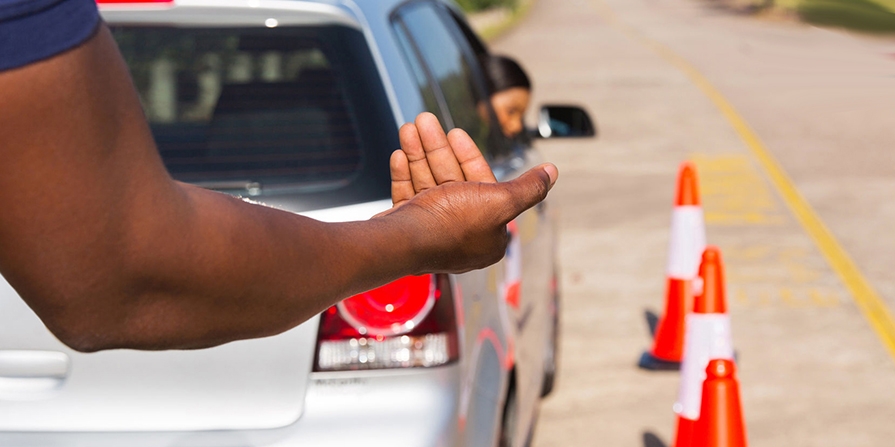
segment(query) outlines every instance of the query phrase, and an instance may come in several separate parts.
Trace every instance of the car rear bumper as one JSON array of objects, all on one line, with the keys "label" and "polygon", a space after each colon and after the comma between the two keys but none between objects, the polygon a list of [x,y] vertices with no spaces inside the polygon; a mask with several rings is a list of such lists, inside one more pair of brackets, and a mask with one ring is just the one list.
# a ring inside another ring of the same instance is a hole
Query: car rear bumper
[{"label": "car rear bumper", "polygon": [[460,393],[459,365],[453,364],[437,368],[396,371],[374,371],[343,373],[315,373],[310,376],[303,415],[294,423],[283,428],[264,430],[189,432],[0,432],[0,445],[7,447],[57,446],[76,447],[156,447],[165,446],[188,447],[267,447],[363,445],[367,447],[381,446],[458,446],[458,404]]}]

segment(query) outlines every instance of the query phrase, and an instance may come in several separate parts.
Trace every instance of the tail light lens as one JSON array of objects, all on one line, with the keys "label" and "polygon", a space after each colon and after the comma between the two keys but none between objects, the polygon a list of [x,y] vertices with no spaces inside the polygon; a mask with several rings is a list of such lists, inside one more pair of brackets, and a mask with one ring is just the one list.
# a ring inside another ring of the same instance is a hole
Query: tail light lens
[{"label": "tail light lens", "polygon": [[421,367],[428,367],[446,364],[456,360],[458,356],[457,330],[455,310],[448,275],[423,275],[406,277],[376,289],[351,297],[328,309],[321,314],[314,366],[314,371],[333,371]]}]

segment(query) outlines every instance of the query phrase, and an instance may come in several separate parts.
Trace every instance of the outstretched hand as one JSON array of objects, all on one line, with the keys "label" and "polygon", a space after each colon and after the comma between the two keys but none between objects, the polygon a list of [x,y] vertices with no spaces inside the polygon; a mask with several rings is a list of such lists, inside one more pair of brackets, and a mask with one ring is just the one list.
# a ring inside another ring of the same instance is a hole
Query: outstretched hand
[{"label": "outstretched hand", "polygon": [[556,167],[549,163],[538,166],[510,181],[498,183],[489,166],[474,142],[463,130],[455,129],[446,135],[435,116],[424,112],[412,123],[405,124],[400,131],[401,150],[395,151],[391,158],[392,192],[394,207],[381,215],[393,219],[408,219],[414,229],[407,237],[407,243],[412,244],[421,255],[419,273],[432,272],[458,273],[484,267],[500,260],[504,254],[508,240],[506,225],[520,214],[545,199],[559,175]]},{"label": "outstretched hand", "polygon": [[445,183],[468,181],[475,182],[496,183],[496,179],[489,165],[476,145],[466,132],[459,128],[451,130],[446,136],[435,114],[426,112],[419,115],[413,123],[407,123],[400,128],[399,135],[401,148],[393,153],[390,160],[390,166],[392,182],[391,192],[394,206],[398,207],[420,192]]}]

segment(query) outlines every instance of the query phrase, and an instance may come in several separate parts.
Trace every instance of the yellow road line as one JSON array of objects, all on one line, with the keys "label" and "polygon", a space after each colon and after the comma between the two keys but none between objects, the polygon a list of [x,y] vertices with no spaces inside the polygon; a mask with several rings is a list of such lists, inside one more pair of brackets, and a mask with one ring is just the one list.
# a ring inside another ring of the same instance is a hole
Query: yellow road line
[{"label": "yellow road line", "polygon": [[832,268],[838,275],[851,294],[856,303],[893,358],[895,358],[895,321],[880,297],[827,227],[796,188],[792,181],[755,133],[727,99],[691,64],[664,45],[647,37],[631,26],[619,20],[605,3],[600,0],[603,16],[629,37],[643,44],[688,76],[693,83],[710,99],[726,118],[747,146],[790,210],[817,246]]}]

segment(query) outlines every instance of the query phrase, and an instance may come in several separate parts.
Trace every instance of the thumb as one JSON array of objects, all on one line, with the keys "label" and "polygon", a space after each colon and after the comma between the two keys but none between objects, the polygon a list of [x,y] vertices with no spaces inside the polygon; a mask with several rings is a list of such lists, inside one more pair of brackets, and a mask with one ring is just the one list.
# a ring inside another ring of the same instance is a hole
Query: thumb
[{"label": "thumb", "polygon": [[507,193],[508,197],[500,215],[501,222],[507,223],[529,208],[544,200],[558,178],[558,170],[551,162],[535,167],[510,181],[498,184]]}]

